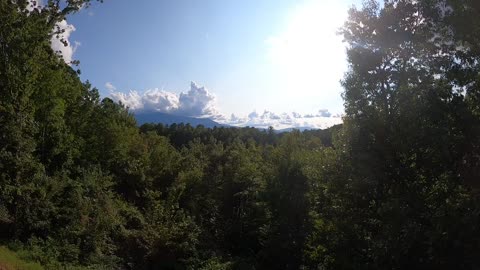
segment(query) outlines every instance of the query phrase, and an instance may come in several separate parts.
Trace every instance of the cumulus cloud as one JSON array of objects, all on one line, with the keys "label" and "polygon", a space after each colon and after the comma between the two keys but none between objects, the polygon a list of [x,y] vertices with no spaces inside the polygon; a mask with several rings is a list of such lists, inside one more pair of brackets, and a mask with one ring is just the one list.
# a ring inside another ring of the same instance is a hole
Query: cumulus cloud
[{"label": "cumulus cloud", "polygon": [[137,91],[131,91],[128,93],[117,92],[111,91],[110,95],[112,99],[120,103],[133,110],[135,110],[143,108],[142,97]]},{"label": "cumulus cloud", "polygon": [[317,117],[330,117],[333,115],[326,109],[323,109],[319,110],[319,111],[317,115]]},{"label": "cumulus cloud", "polygon": [[295,118],[302,118],[301,114],[300,114],[296,112],[292,112],[292,116]]},{"label": "cumulus cloud", "polygon": [[105,88],[110,91],[115,91],[116,89],[116,87],[110,82],[106,82],[105,84]]},{"label": "cumulus cloud", "polygon": [[167,113],[175,113],[178,111],[180,102],[178,95],[174,93],[161,90],[155,89],[145,91],[141,97],[141,102],[143,107],[135,109],[139,110],[150,111],[155,111]]},{"label": "cumulus cloud", "polygon": [[104,86],[109,90],[111,98],[129,107],[132,111],[143,112],[161,112],[194,117],[208,117],[216,119],[224,119],[216,107],[216,96],[204,87],[200,87],[196,83],[192,82],[190,86],[190,90],[179,94],[158,89],[152,89],[141,92],[132,90],[128,93],[124,93],[117,91],[115,86],[112,83],[108,82]]},{"label": "cumulus cloud", "polygon": [[53,50],[63,57],[64,61],[69,64],[73,61],[73,55],[78,47],[81,45],[80,42],[75,41],[73,44],[69,41],[70,36],[76,29],[73,24],[68,24],[66,20],[56,23],[56,30],[63,33],[53,35],[51,39],[51,46]]},{"label": "cumulus cloud", "polygon": [[239,117],[232,113],[229,120],[227,121],[234,122],[241,122],[242,120],[243,119]]},{"label": "cumulus cloud", "polygon": [[256,111],[254,111],[252,112],[247,116],[251,119],[256,118],[259,116],[257,112]]},{"label": "cumulus cloud", "polygon": [[243,123],[248,122],[248,118],[246,117],[241,117],[236,115],[232,113],[230,116],[231,117],[225,117],[219,121],[219,119],[216,120],[222,123],[226,123],[226,124],[235,126],[240,125]]},{"label": "cumulus cloud", "polygon": [[186,93],[180,93],[179,100],[178,113],[182,115],[193,116],[208,116],[218,114],[218,112],[216,109],[216,97],[206,89],[197,85],[197,84],[191,81],[191,86],[190,90]]},{"label": "cumulus cloud", "polygon": [[227,116],[220,114],[217,105],[216,96],[207,89],[192,82],[190,86],[190,90],[186,92],[176,93],[158,89],[152,89],[141,92],[132,90],[127,93],[120,92],[111,82],[106,82],[105,87],[109,92],[112,99],[125,105],[135,112],[160,112],[193,117],[208,117],[220,123],[238,127],[247,126],[261,128],[267,128],[271,126],[277,130],[289,128],[308,129],[323,129],[342,122],[342,116],[338,114],[333,116],[328,110],[324,109],[319,110],[317,114],[309,114],[303,115],[297,112],[287,113],[277,113],[267,110],[260,113],[254,110],[246,116],[241,116],[234,114]]},{"label": "cumulus cloud", "polygon": [[263,114],[259,117],[262,119],[269,120],[280,120],[281,118],[280,116],[272,112],[265,110]]},{"label": "cumulus cloud", "polygon": [[[65,19],[55,24],[55,28],[53,31],[57,33],[52,36],[50,41],[51,43],[51,47],[58,55],[62,57],[64,61],[68,64],[72,63],[74,53],[81,44],[81,43],[77,41],[71,42],[69,41],[71,35],[76,29],[73,24],[69,24]],[[30,12],[37,10],[41,10],[45,5],[44,0],[27,0],[28,3],[26,9]]]}]

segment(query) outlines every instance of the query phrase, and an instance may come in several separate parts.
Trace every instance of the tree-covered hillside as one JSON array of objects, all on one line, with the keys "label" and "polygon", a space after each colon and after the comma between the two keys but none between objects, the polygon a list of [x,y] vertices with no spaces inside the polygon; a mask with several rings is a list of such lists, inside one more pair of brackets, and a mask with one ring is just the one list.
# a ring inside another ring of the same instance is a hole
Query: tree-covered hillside
[{"label": "tree-covered hillside", "polygon": [[50,46],[51,37],[61,31],[56,25],[72,13],[89,4],[88,0],[50,1],[41,9],[28,8],[31,2],[23,0],[1,0],[0,5],[0,240],[24,259],[40,263],[47,269],[257,269],[480,269],[480,19],[480,6],[478,0],[387,0],[381,4],[371,0],[358,9],[352,8],[348,19],[341,31],[348,45],[349,70],[343,81],[345,106],[344,124],[327,130],[281,133],[269,130],[181,125],[146,124],[139,127],[128,109],[108,98],[101,99],[96,89],[80,79],[74,63],[66,64]]}]

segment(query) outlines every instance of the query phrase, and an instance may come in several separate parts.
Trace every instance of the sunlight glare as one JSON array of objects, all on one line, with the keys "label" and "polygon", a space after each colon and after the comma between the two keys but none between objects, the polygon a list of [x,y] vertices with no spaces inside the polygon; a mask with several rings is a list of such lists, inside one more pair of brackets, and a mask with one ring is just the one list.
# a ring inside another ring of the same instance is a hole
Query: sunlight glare
[{"label": "sunlight glare", "polygon": [[287,20],[286,28],[278,35],[268,38],[269,58],[278,77],[289,90],[308,97],[327,98],[331,95],[339,95],[340,89],[339,81],[342,77],[346,69],[345,52],[345,47],[342,43],[342,38],[337,33],[347,16],[348,7],[340,1],[324,0],[308,0],[293,10]]}]

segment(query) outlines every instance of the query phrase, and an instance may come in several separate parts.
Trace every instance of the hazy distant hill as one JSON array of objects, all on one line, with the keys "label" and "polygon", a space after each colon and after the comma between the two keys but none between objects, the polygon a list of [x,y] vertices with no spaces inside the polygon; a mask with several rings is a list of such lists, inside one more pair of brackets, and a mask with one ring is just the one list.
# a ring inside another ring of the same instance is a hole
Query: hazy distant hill
[{"label": "hazy distant hill", "polygon": [[216,122],[208,118],[197,118],[170,114],[159,112],[145,112],[143,113],[134,113],[136,119],[139,125],[147,123],[160,123],[169,125],[174,123],[178,124],[180,123],[189,124],[193,126],[203,125],[208,128],[224,126],[227,126]]},{"label": "hazy distant hill", "polygon": [[283,129],[275,130],[276,133],[291,132],[294,130],[298,130],[302,132],[306,130],[316,130],[320,128],[304,127],[293,127],[291,128],[287,128]]}]

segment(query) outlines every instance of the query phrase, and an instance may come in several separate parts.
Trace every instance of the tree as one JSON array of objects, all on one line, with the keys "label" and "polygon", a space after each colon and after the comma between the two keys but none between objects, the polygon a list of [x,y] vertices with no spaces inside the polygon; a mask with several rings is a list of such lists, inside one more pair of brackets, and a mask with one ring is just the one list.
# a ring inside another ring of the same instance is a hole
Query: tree
[{"label": "tree", "polygon": [[[455,267],[469,270],[478,263],[473,255],[479,239],[477,217],[459,209],[476,207],[476,198],[469,188],[465,165],[465,156],[471,156],[477,140],[473,136],[478,130],[478,118],[469,100],[475,91],[475,87],[467,91],[462,76],[455,75],[455,70],[471,68],[469,62],[477,56],[469,53],[470,59],[463,59],[462,50],[471,51],[457,45],[466,44],[455,32],[456,25],[448,20],[464,13],[457,4],[470,11],[476,7],[465,1],[431,1],[387,0],[381,5],[375,1],[367,1],[361,10],[353,8],[342,32],[348,44],[348,59],[350,67],[343,82],[346,114],[342,139],[336,145],[340,152],[341,170],[332,172],[338,180],[328,185],[335,191],[330,197],[333,212],[320,214],[328,224],[334,224],[334,237],[325,238],[326,254],[321,264],[333,268],[375,269],[397,268],[448,269]],[[451,8],[445,9],[442,2]],[[455,245],[460,240],[464,245]]]},{"label": "tree", "polygon": [[268,161],[273,169],[268,179],[265,195],[269,211],[268,216],[269,219],[262,229],[264,233],[262,240],[263,248],[259,255],[259,264],[262,268],[291,269],[299,269],[303,264],[303,250],[308,232],[308,216],[310,208],[308,197],[309,188],[309,181],[303,170],[304,162],[304,147],[306,144],[299,131],[294,131],[281,139],[279,145],[274,151]]}]

